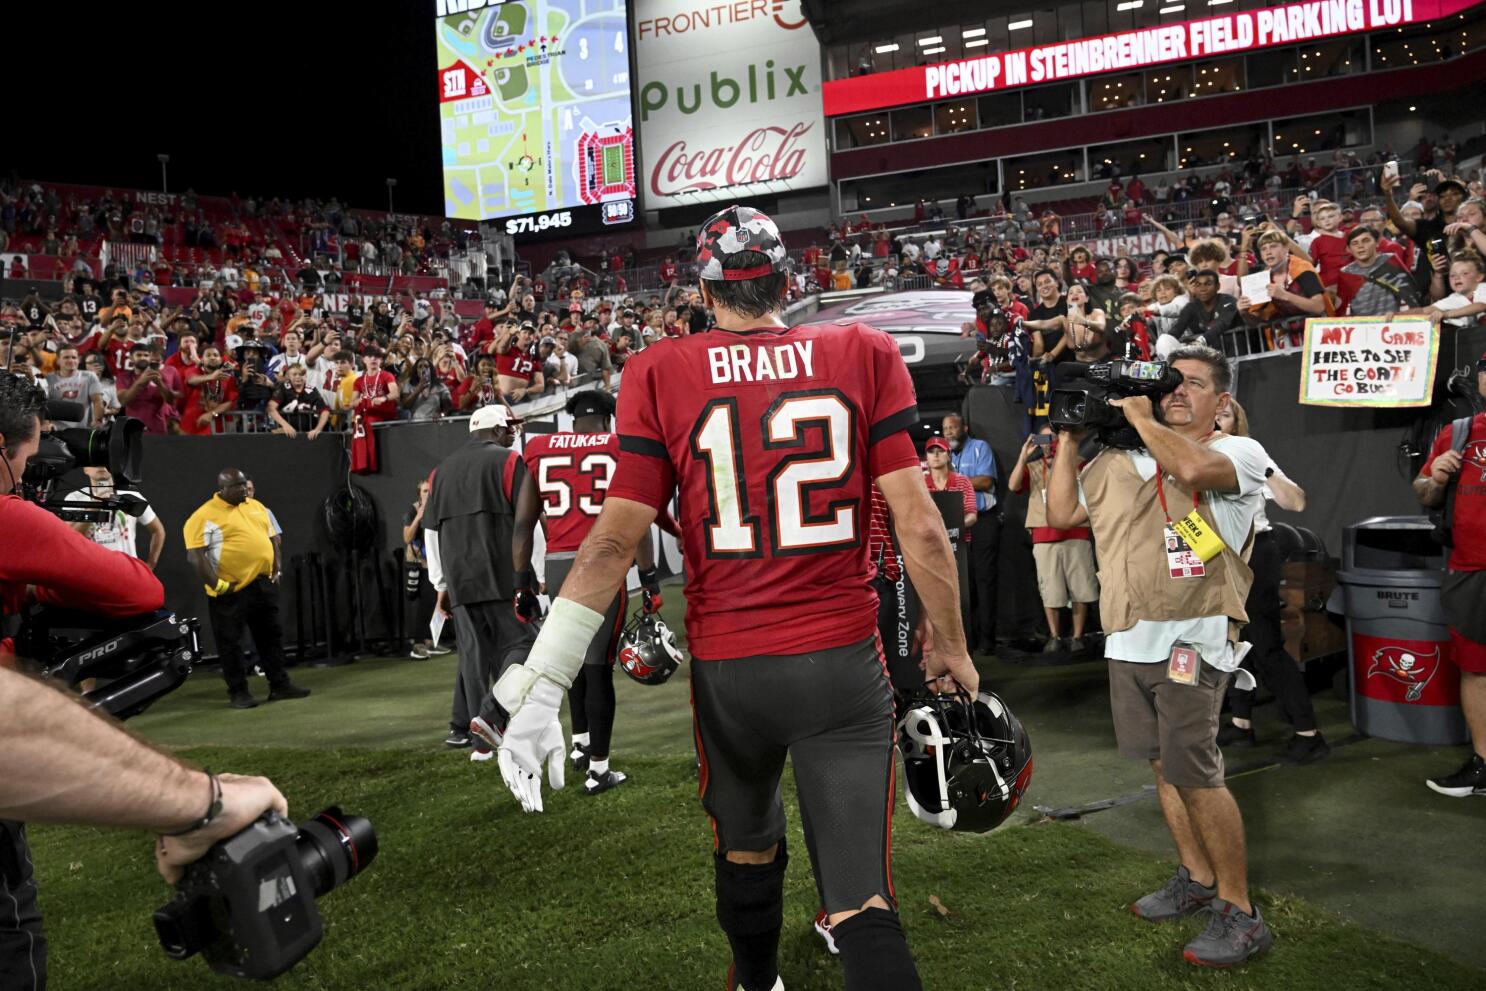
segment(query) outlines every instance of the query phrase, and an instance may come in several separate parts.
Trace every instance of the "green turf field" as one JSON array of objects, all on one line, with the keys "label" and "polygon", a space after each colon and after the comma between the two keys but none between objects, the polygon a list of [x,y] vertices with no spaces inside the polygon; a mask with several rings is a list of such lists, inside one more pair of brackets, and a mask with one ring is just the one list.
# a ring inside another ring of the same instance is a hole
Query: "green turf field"
[{"label": "green turf field", "polygon": [[[503,789],[496,767],[443,747],[455,662],[449,656],[429,661],[381,660],[295,674],[316,693],[305,701],[230,711],[219,679],[205,671],[130,727],[213,769],[269,774],[286,794],[297,819],[333,802],[375,821],[382,851],[365,874],[321,902],[327,929],[324,943],[277,985],[313,989],[721,989],[728,957],[713,917],[709,834],[695,795],[684,682],[648,690],[622,679],[614,762],[633,776],[619,791],[590,799],[572,788],[549,798],[547,814],[525,817]],[[931,831],[901,805],[895,821],[895,875],[908,935],[930,989],[1192,988],[1381,989],[1417,984],[1438,989],[1486,987],[1477,906],[1480,838],[1486,803],[1438,798],[1422,788],[1419,776],[1455,759],[1454,753],[1368,741],[1345,746],[1321,765],[1240,772],[1233,785],[1248,822],[1258,898],[1279,939],[1272,954],[1233,974],[1198,972],[1181,961],[1180,949],[1201,922],[1154,928],[1123,908],[1171,872],[1155,802],[1139,801],[1071,823],[1039,822],[1032,811],[987,837]],[[145,837],[99,830],[36,827],[32,833],[51,941],[52,991],[228,987],[199,961],[169,962],[155,943],[149,915],[170,893],[153,870]],[[1098,665],[1019,670],[988,659],[982,668],[1027,722],[1038,766],[1028,804],[1060,807],[1139,791],[1144,774],[1115,757]],[[816,898],[791,800],[791,851],[781,969],[789,990],[840,988],[839,968],[809,928]],[[1340,707],[1318,697],[1327,736],[1341,740]],[[1258,727],[1279,742],[1262,708]]]}]

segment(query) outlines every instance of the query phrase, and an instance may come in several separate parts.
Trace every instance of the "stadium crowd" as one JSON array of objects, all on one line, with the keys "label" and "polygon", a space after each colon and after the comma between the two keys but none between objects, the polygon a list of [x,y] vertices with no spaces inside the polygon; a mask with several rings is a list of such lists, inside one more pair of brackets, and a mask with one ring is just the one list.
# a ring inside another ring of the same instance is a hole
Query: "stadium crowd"
[{"label": "stadium crowd", "polygon": [[[650,293],[608,293],[634,255],[616,250],[596,274],[560,253],[543,272],[486,289],[479,317],[461,317],[447,288],[385,296],[359,293],[345,273],[376,259],[401,272],[423,272],[450,252],[478,248],[478,237],[446,222],[440,228],[362,219],[336,202],[239,199],[214,223],[189,191],[172,204],[142,206],[108,194],[86,202],[44,186],[11,181],[0,187],[0,247],[50,252],[68,260],[58,301],[36,291],[0,305],[0,355],[0,364],[44,380],[53,397],[83,401],[88,425],[125,412],[156,433],[276,432],[292,437],[350,428],[353,421],[427,420],[499,403],[513,406],[594,377],[608,385],[630,355],[650,345],[710,327],[688,250],[666,255],[654,271],[664,288]],[[979,341],[965,380],[1018,385],[1036,413],[1053,364],[1115,353],[1158,355],[1199,340],[1231,354],[1292,344],[1303,317],[1418,313],[1451,327],[1467,326],[1486,312],[1486,204],[1479,174],[1453,176],[1451,147],[1423,144],[1401,179],[1385,149],[1366,168],[1329,170],[1295,157],[1285,167],[1259,156],[1189,172],[1178,182],[1112,175],[1099,203],[1111,226],[1077,238],[1051,210],[1039,216],[1019,197],[1002,196],[987,215],[975,215],[972,197],[959,197],[954,223],[920,201],[913,225],[894,232],[867,219],[842,224],[799,252],[790,290],[797,298],[826,288],[971,289],[976,317],[961,330]],[[104,238],[155,245],[130,271],[112,261],[97,275],[85,252]],[[195,297],[169,304],[165,287],[189,287]],[[1338,200],[1289,191],[1317,186],[1331,190]]]}]

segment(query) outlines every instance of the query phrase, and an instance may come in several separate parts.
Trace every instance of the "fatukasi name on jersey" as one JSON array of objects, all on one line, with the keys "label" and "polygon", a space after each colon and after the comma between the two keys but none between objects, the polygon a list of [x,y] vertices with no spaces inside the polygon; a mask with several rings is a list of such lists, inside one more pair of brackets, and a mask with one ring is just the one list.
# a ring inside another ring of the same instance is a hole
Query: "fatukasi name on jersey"
[{"label": "fatukasi name on jersey", "polygon": [[613,433],[557,433],[526,435],[522,456],[537,485],[542,505],[543,528],[548,552],[576,551],[596,521],[616,469],[620,452],[618,437]]}]

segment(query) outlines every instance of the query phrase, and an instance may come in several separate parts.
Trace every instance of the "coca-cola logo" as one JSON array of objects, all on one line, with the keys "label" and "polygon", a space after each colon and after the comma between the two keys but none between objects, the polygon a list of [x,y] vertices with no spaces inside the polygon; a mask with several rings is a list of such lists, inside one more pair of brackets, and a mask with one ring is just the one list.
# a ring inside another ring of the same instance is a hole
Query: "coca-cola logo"
[{"label": "coca-cola logo", "polygon": [[651,172],[650,191],[659,197],[752,183],[790,179],[800,174],[805,164],[806,148],[799,147],[800,140],[814,126],[814,122],[797,122],[789,127],[769,126],[754,129],[735,144],[692,151],[684,139],[674,142],[662,152]]}]

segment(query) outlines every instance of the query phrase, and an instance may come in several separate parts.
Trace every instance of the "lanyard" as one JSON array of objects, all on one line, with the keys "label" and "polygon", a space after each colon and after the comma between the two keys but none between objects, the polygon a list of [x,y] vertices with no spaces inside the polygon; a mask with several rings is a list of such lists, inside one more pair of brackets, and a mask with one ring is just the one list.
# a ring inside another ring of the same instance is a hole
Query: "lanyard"
[{"label": "lanyard", "polygon": [[[1156,486],[1158,496],[1167,524],[1172,523],[1164,494],[1163,480],[1164,472],[1161,466],[1157,461]],[[1198,510],[1200,490],[1193,490],[1193,509]],[[1215,431],[1210,431],[1202,438],[1200,443],[1205,444]]]},{"label": "lanyard", "polygon": [[[1163,477],[1164,472],[1158,462],[1156,477],[1156,489],[1166,522],[1169,526],[1172,522],[1168,511],[1166,499],[1164,494]],[[1199,505],[1199,492],[1194,490],[1193,495],[1193,510],[1197,509]]]}]

